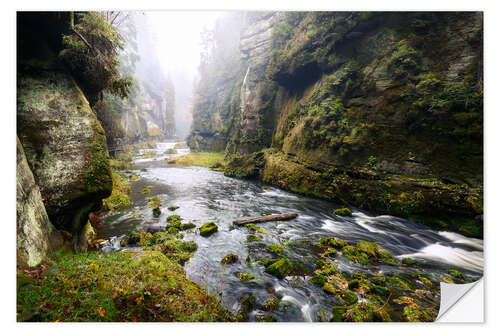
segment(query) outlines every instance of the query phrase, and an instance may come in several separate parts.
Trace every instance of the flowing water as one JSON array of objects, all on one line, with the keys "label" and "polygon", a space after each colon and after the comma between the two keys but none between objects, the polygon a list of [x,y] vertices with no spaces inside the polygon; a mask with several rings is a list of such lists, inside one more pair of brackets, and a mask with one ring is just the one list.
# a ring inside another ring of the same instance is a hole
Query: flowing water
[{"label": "flowing water", "polygon": [[[279,223],[271,222],[259,224],[266,232],[261,235],[265,244],[277,244],[286,245],[284,255],[313,269],[317,257],[311,249],[312,244],[325,237],[335,237],[355,242],[362,240],[375,241],[397,258],[411,257],[417,260],[420,268],[436,279],[449,268],[459,269],[469,281],[482,277],[483,265],[483,241],[451,232],[437,231],[420,224],[388,215],[375,216],[352,207],[353,217],[336,216],[334,210],[340,206],[328,201],[306,197],[256,182],[225,177],[223,173],[200,167],[177,167],[168,165],[166,159],[174,155],[164,154],[165,150],[174,146],[174,141],[157,144],[157,149],[143,150],[154,152],[156,156],[146,159],[136,158],[132,172],[140,176],[140,181],[132,182],[131,207],[128,211],[107,215],[103,220],[102,237],[111,239],[104,251],[118,250],[120,237],[141,225],[166,225],[166,216],[179,213],[184,223],[193,221],[198,227],[209,221],[215,222],[220,230],[206,239],[193,230],[185,233],[184,240],[194,240],[198,245],[198,249],[184,267],[188,278],[207,289],[212,294],[217,294],[229,309],[237,311],[242,296],[252,294],[259,304],[269,297],[268,288],[273,288],[275,293],[281,296],[281,302],[288,304],[285,308],[272,313],[281,321],[319,321],[319,309],[329,310],[336,301],[304,277],[290,277],[280,280],[264,272],[264,267],[255,261],[256,257],[269,255],[264,246],[246,242],[246,237],[250,234],[248,228],[232,226],[232,221],[240,218],[282,213],[299,213],[298,219]],[[354,272],[374,272],[374,266],[366,267],[341,257],[336,259],[339,270],[348,275]],[[162,216],[154,218],[145,198],[158,194],[162,203]],[[240,262],[233,265],[221,265],[220,260],[229,252],[239,255]],[[376,266],[375,270],[382,273],[393,271],[413,271],[411,267]],[[246,272],[255,276],[255,280],[244,282],[239,279],[236,272]],[[264,311],[255,310],[249,315],[251,320]],[[173,205],[181,207],[174,212],[167,211],[167,207]],[[145,196],[141,190],[150,185],[151,192]],[[179,149],[177,155],[188,154],[189,149]],[[244,262],[248,255],[252,261],[251,267]]]}]

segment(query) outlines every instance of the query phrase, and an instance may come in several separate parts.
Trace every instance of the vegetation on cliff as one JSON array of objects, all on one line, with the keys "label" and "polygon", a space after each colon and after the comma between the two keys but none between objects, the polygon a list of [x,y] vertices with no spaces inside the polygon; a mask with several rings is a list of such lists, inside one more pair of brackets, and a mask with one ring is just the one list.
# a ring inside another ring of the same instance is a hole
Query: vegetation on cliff
[{"label": "vegetation on cliff", "polygon": [[[482,17],[480,13],[289,12],[257,15],[248,14],[240,39],[240,61],[232,65],[244,69],[238,77],[225,76],[225,86],[232,87],[241,105],[223,117],[234,120],[225,124],[224,131],[202,131],[198,121],[204,119],[203,128],[210,128],[221,115],[220,111],[199,104],[194,115],[192,138],[188,143],[193,149],[214,150],[213,139],[217,136],[217,149],[221,149],[220,142],[226,142],[226,175],[241,178],[256,177],[290,190],[357,206],[375,212],[408,217],[435,227],[453,230],[477,237],[482,235],[483,166]],[[199,93],[207,98],[214,95],[200,86]],[[252,41],[259,41],[258,47],[248,49]],[[270,135],[261,131],[271,128]],[[464,55],[459,58],[454,56],[458,52]],[[210,79],[205,72],[201,78]],[[194,140],[202,132],[204,137]]]}]

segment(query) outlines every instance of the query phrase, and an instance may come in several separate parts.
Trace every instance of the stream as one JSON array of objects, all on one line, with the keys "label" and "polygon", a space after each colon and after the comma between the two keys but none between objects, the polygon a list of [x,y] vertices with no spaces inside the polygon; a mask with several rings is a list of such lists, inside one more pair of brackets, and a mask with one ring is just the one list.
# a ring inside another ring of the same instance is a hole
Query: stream
[{"label": "stream", "polygon": [[[259,305],[270,296],[269,291],[271,287],[286,306],[271,312],[280,321],[320,321],[320,309],[329,311],[336,301],[322,290],[301,276],[289,276],[282,280],[264,272],[264,267],[254,259],[269,253],[262,245],[246,242],[246,238],[250,233],[246,227],[233,227],[232,220],[271,214],[298,213],[298,219],[282,222],[270,222],[258,224],[266,233],[260,234],[265,244],[282,244],[285,250],[284,255],[313,269],[318,256],[311,249],[313,243],[325,237],[334,237],[355,242],[360,240],[375,241],[388,251],[398,260],[408,257],[418,260],[419,268],[438,281],[440,274],[451,268],[462,271],[467,280],[476,280],[483,275],[483,241],[451,232],[433,230],[426,226],[393,216],[385,215],[376,216],[351,206],[353,217],[336,216],[334,211],[341,206],[334,203],[288,192],[256,181],[241,180],[227,177],[220,172],[201,167],[179,167],[167,164],[166,159],[174,155],[164,154],[165,150],[173,148],[175,142],[158,143],[156,149],[146,149],[140,152],[153,152],[156,156],[149,158],[136,157],[131,172],[141,176],[139,180],[131,183],[131,205],[129,209],[105,215],[102,219],[103,226],[99,236],[109,241],[102,251],[120,250],[119,239],[139,226],[166,225],[166,216],[179,213],[184,223],[193,222],[198,227],[209,221],[218,224],[218,232],[206,238],[199,235],[198,228],[185,232],[184,241],[192,240],[198,244],[198,249],[184,267],[188,278],[205,288],[210,294],[217,295],[230,310],[237,311],[240,305],[241,296],[253,294]],[[348,276],[354,272],[369,272],[412,271],[416,268],[400,266],[364,266],[339,257],[336,261],[338,269]],[[155,219],[148,205],[147,197],[158,195],[162,204],[162,215]],[[240,261],[232,265],[221,265],[220,260],[228,253],[238,254]],[[249,273],[255,276],[254,280],[247,282],[239,280],[237,272]],[[249,320],[255,320],[255,315],[267,313],[261,310],[252,310]],[[175,156],[187,154],[190,149],[179,149]],[[173,212],[168,211],[167,207],[173,205],[181,207]],[[244,262],[248,255],[252,259],[251,267]],[[149,185],[151,192],[143,195],[142,190]]]}]

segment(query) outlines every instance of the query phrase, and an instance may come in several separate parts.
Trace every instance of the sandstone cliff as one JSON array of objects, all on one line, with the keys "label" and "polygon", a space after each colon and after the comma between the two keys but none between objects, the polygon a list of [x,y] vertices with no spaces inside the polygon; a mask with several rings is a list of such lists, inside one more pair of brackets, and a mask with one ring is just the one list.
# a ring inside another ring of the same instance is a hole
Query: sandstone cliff
[{"label": "sandstone cliff", "polygon": [[[482,233],[482,166],[483,160],[482,137],[482,13],[449,13],[291,12],[287,13],[248,13],[239,36],[239,57],[233,62],[233,77],[218,73],[218,79],[233,90],[231,101],[220,99],[221,94],[209,86],[199,86],[198,93],[206,102],[213,98],[219,103],[194,104],[193,125],[189,143],[192,148],[206,150],[226,150],[228,162],[227,175],[242,177],[258,176],[265,181],[298,192],[357,206],[377,213],[389,213],[414,219],[439,228],[445,228],[480,237]],[[217,119],[230,119],[227,123]],[[225,115],[218,110],[227,110]]]}]

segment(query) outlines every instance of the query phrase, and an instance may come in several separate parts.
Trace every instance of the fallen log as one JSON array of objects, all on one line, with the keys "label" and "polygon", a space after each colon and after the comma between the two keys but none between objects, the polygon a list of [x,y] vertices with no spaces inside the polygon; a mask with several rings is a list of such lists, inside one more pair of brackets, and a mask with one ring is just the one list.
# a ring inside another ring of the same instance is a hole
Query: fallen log
[{"label": "fallen log", "polygon": [[233,224],[239,226],[252,223],[259,223],[273,221],[289,220],[298,217],[298,214],[294,213],[291,214],[282,214],[270,215],[252,218],[240,220],[235,220],[234,219]]}]

